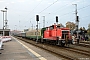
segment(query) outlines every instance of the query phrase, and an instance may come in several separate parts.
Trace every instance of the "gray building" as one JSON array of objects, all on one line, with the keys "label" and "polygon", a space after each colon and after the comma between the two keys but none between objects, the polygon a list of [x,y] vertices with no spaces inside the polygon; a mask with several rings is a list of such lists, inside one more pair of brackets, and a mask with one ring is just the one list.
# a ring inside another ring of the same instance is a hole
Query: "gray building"
[{"label": "gray building", "polygon": [[[4,29],[4,36],[9,36],[10,34],[10,29]],[[0,29],[0,36],[3,36],[3,29]]]}]

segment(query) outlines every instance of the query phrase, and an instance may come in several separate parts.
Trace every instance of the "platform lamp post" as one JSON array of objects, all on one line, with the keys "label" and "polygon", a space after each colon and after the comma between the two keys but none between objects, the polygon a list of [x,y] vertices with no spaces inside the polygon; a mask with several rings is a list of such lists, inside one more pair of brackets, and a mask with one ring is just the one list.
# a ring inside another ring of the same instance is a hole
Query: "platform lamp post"
[{"label": "platform lamp post", "polygon": [[5,15],[5,29],[7,29],[7,20],[8,22],[7,17],[7,7],[5,7],[6,12]]},{"label": "platform lamp post", "polygon": [[1,10],[2,13],[3,11],[3,37],[4,35],[4,12],[7,12],[5,10]]},{"label": "platform lamp post", "polygon": [[36,27],[37,27],[36,29],[37,31],[36,35],[37,37],[36,43],[38,43],[38,24],[39,19],[39,15],[36,15],[36,19],[37,23]]}]

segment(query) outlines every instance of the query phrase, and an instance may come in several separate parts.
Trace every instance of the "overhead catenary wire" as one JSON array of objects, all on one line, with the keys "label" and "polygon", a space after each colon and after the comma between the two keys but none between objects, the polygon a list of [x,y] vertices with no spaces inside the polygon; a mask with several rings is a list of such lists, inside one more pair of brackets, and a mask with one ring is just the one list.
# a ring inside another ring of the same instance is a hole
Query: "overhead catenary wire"
[{"label": "overhead catenary wire", "polygon": [[28,15],[32,13],[32,11],[33,11],[41,4],[43,0],[41,0],[35,7],[34,9],[33,7],[33,10],[29,12],[27,16],[25,18],[28,16],[30,16]]},{"label": "overhead catenary wire", "polygon": [[[73,11],[62,15],[59,17],[63,16],[62,17],[73,12],[75,11]],[[88,4],[88,6],[84,6],[84,7],[77,9],[80,10],[89,6]],[[44,11],[45,9],[40,12],[40,13]],[[34,17],[30,18],[33,19],[33,18]],[[46,9],[47,9],[47,8],[46,7]],[[51,13],[50,12],[50,14],[51,14]],[[49,18],[49,20],[50,20],[50,19]],[[52,20],[52,19],[51,18],[51,20]]]},{"label": "overhead catenary wire", "polygon": [[[41,13],[53,5],[60,0],[57,0],[51,4],[44,9],[39,12],[39,15]],[[67,4],[61,7],[64,7],[70,4],[69,2],[68,4]],[[31,20],[35,17],[34,16],[29,19]],[[75,1],[76,0],[73,0],[71,3]]]},{"label": "overhead catenary wire", "polygon": [[[51,4],[44,9],[39,12],[39,15],[41,13],[53,5],[60,0],[57,0]],[[36,16],[32,16],[34,17],[30,18],[30,20],[34,18]]]},{"label": "overhead catenary wire", "polygon": [[[26,16],[26,17],[22,18],[25,20],[25,19],[28,15],[29,17],[29,13],[30,15],[40,4],[44,1],[42,0],[30,11]],[[29,21],[31,22],[31,18]],[[26,22],[28,21],[27,19]],[[24,21],[24,23],[25,23],[25,22]]]},{"label": "overhead catenary wire", "polygon": [[[50,6],[50,5],[38,13],[41,13],[53,5]],[[90,6],[85,6],[78,9],[79,10],[80,10],[84,8],[89,7]],[[73,12],[73,11],[62,15],[62,17]],[[36,16],[34,16],[30,18],[30,20],[34,18]],[[35,7],[35,9],[36,9],[36,8]],[[55,12],[56,12],[56,11],[55,10]],[[51,14],[51,13],[50,12],[50,14]],[[60,17],[61,17],[61,16],[60,15]]]},{"label": "overhead catenary wire", "polygon": [[[88,6],[80,7],[82,8],[77,9],[78,11],[85,8],[90,7],[90,5],[86,5]],[[72,13],[73,11],[66,13],[60,16],[60,17],[64,17],[62,16]]]},{"label": "overhead catenary wire", "polygon": [[83,9],[87,7],[90,7],[90,3],[89,5],[82,7],[77,10],[79,10]]},{"label": "overhead catenary wire", "polygon": [[[56,10],[51,12],[52,13],[48,13],[51,14],[52,14],[58,11],[62,12],[60,10],[64,11],[62,9],[67,6],[71,6],[74,1],[75,3],[75,0],[74,0],[70,2],[72,3],[71,4],[69,3],[68,3]],[[66,15],[72,13],[70,12],[68,13],[67,13],[60,16],[61,17],[62,16],[63,18],[63,15]],[[48,14],[44,15],[47,16]],[[81,1],[76,1],[79,2]],[[52,17],[51,20],[53,19]],[[49,20],[50,20],[50,19],[49,18]]]},{"label": "overhead catenary wire", "polygon": [[[70,3],[68,3],[54,11],[53,11],[50,14],[56,13],[54,13],[62,10],[63,11],[65,9],[62,9],[65,8],[66,6],[71,6],[73,2],[75,2],[75,0],[71,1]],[[78,0],[77,2],[79,2]],[[71,3],[71,4],[70,3]],[[46,16],[46,15],[45,16]]]},{"label": "overhead catenary wire", "polygon": [[[90,7],[90,5],[87,5],[87,6],[81,7],[81,8],[77,9],[78,11],[82,9],[87,8],[87,7]],[[71,12],[68,12],[69,13],[63,14],[62,16],[67,15],[67,14],[70,14]],[[72,11],[72,12],[74,12]]]},{"label": "overhead catenary wire", "polygon": [[[59,9],[55,11],[53,11],[53,13],[57,12],[58,10],[61,12],[60,10],[64,7],[69,6],[69,5],[72,5],[73,2],[75,1],[75,0],[72,1],[71,4],[70,3],[66,4],[62,8],[61,7]],[[60,18],[66,15],[70,14],[75,11],[72,11],[64,14],[66,14],[60,15]],[[53,18],[50,19],[48,20],[52,20]],[[77,1],[77,2],[81,2],[81,1]],[[84,9],[85,7],[83,7]],[[52,13],[49,13],[52,14]],[[83,2],[83,1],[82,1]],[[59,10],[60,9],[60,10]],[[79,10],[79,9],[78,9]],[[62,10],[63,11],[63,10]],[[45,15],[46,16],[46,15]]]},{"label": "overhead catenary wire", "polygon": [[[82,7],[76,10],[78,10],[78,11],[85,8],[90,7],[90,5],[89,5]],[[60,16],[61,17],[65,16],[65,15],[75,12],[73,11],[66,13]],[[48,20],[50,20],[54,19],[52,18],[50,19]]]},{"label": "overhead catenary wire", "polygon": [[53,5],[60,0],[57,0],[51,4],[41,11],[40,10],[39,15],[41,13]]}]

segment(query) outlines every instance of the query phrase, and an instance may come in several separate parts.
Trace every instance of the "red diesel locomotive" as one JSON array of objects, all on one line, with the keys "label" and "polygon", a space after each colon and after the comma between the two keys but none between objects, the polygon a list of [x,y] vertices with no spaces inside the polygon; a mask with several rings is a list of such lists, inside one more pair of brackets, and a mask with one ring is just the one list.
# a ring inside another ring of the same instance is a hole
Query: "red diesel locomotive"
[{"label": "red diesel locomotive", "polygon": [[61,27],[58,25],[55,24],[51,26],[46,28],[46,29],[43,34],[43,40],[48,41],[50,41],[56,44],[57,45],[61,45],[62,46],[70,44],[72,44],[72,39],[70,33],[70,29],[69,28]]}]

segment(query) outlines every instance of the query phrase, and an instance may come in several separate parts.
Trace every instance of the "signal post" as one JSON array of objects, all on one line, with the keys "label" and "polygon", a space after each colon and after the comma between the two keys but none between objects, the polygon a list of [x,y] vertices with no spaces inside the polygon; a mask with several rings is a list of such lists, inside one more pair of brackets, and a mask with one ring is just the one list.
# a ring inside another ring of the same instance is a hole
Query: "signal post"
[{"label": "signal post", "polygon": [[38,24],[39,19],[39,15],[36,15],[36,19],[37,23],[36,27],[37,27],[36,29],[37,31],[36,35],[37,37],[36,43],[38,43]]}]

